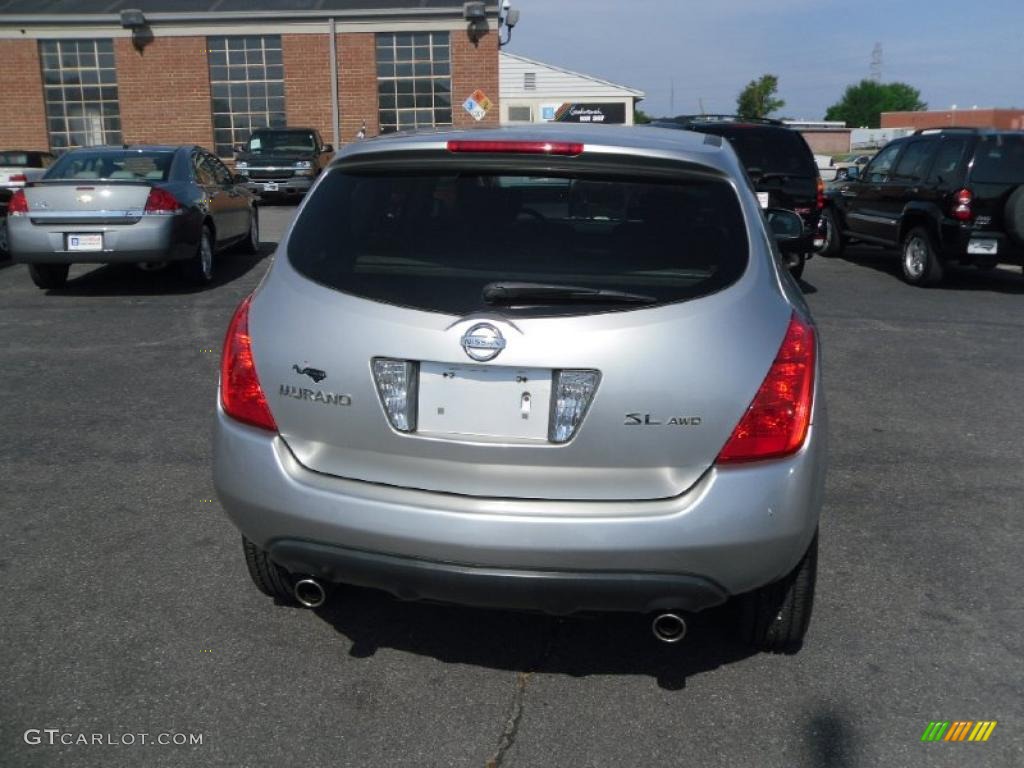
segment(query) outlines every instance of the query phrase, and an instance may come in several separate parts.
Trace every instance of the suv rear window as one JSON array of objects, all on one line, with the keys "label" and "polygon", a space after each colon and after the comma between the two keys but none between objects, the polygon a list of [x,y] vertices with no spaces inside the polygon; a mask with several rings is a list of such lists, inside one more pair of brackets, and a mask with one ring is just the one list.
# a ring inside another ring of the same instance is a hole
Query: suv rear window
[{"label": "suv rear window", "polygon": [[718,135],[729,140],[747,171],[758,168],[764,174],[784,174],[789,176],[817,178],[818,172],[813,155],[803,137],[795,130],[777,127],[734,125],[693,125],[690,130]]},{"label": "suv rear window", "polygon": [[1024,136],[1004,134],[982,136],[977,145],[971,179],[980,183],[1024,183]]},{"label": "suv rear window", "polygon": [[94,179],[136,181],[166,181],[173,158],[173,151],[147,151],[127,150],[123,152],[108,150],[100,151],[76,150],[62,156],[45,175],[44,179]]},{"label": "suv rear window", "polygon": [[[670,181],[578,176],[545,176],[445,171],[427,173],[351,172],[331,170],[304,207],[289,241],[289,258],[296,269],[310,279],[340,291],[380,302],[457,315],[494,308],[483,301],[483,287],[494,281],[534,282],[631,292],[654,298],[659,303],[682,301],[715,292],[735,282],[747,267],[748,249],[746,227],[735,191],[726,181],[699,178]],[[611,307],[590,305],[534,306],[511,311],[518,314],[551,314],[605,311]]]}]

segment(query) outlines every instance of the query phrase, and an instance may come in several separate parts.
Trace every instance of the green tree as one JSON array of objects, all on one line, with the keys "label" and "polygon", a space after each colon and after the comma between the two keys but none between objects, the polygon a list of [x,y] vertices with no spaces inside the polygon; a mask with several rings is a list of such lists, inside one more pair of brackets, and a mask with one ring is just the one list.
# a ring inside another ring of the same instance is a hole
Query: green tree
[{"label": "green tree", "polygon": [[881,112],[908,111],[919,111],[927,109],[927,104],[920,99],[920,91],[904,83],[896,82],[884,84],[865,79],[859,83],[848,87],[840,101],[829,108],[825,116],[826,120],[844,121],[849,127],[880,128]]},{"label": "green tree", "polygon": [[634,112],[634,120],[635,124],[648,124],[652,122],[650,116],[640,109],[635,107]]},{"label": "green tree", "polygon": [[737,100],[737,115],[746,118],[766,118],[773,112],[785,106],[785,101],[776,98],[778,87],[778,77],[771,74],[766,74],[757,80],[752,80],[740,93]]}]

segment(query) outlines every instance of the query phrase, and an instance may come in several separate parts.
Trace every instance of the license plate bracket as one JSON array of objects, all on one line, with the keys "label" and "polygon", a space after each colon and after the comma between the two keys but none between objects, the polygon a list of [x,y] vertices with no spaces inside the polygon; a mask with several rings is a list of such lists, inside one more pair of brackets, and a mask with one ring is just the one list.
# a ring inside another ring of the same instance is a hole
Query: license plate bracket
[{"label": "license plate bracket", "polygon": [[967,253],[973,255],[998,255],[998,240],[994,239],[983,239],[979,238],[969,240],[967,249]]},{"label": "license plate bracket", "polygon": [[72,252],[93,252],[102,251],[104,246],[102,233],[68,233],[65,237],[65,246],[67,251]]},{"label": "license plate bracket", "polygon": [[547,441],[552,383],[552,371],[548,369],[421,362],[420,367],[418,394],[418,433],[456,438],[472,438]]}]

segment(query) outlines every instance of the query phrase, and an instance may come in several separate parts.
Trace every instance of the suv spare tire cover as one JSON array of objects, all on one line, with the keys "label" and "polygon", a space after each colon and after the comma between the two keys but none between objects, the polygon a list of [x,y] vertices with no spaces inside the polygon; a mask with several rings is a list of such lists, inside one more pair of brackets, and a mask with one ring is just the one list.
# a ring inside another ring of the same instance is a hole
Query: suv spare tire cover
[{"label": "suv spare tire cover", "polygon": [[1004,219],[1006,228],[1009,233],[1018,244],[1024,245],[1024,186],[1020,186],[1012,193],[1007,202],[1004,214]]}]

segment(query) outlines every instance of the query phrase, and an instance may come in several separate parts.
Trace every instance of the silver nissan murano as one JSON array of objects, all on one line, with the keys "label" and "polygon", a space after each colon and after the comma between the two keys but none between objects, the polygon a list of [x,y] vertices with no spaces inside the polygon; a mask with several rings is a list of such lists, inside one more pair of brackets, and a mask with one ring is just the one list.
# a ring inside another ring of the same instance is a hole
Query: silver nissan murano
[{"label": "silver nissan murano", "polygon": [[279,600],[318,608],[336,583],[383,589],[401,598],[549,612],[626,611],[651,614],[654,635],[668,643],[682,639],[691,613],[733,601],[742,637],[758,649],[788,653],[800,648],[811,616],[817,561],[817,535],[826,469],[826,421],[819,337],[799,288],[783,266],[777,243],[802,234],[799,216],[788,210],[762,211],[745,171],[727,142],[717,136],[654,128],[536,126],[520,128],[400,135],[356,143],[340,153],[302,204],[265,279],[232,316],[223,350],[215,444],[215,482],[220,501],[242,534],[245,560],[256,587]]}]

